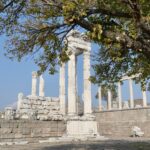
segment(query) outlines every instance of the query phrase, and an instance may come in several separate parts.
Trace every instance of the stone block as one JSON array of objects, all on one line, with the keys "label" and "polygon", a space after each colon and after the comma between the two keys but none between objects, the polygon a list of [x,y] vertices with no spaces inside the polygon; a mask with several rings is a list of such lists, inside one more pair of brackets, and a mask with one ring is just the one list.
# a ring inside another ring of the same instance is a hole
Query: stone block
[{"label": "stone block", "polygon": [[71,137],[75,137],[79,138],[82,137],[80,138],[87,137],[94,137],[99,135],[98,133],[97,126],[97,122],[95,121],[86,121],[70,120],[72,121],[67,121],[66,133],[67,131],[67,136]]}]

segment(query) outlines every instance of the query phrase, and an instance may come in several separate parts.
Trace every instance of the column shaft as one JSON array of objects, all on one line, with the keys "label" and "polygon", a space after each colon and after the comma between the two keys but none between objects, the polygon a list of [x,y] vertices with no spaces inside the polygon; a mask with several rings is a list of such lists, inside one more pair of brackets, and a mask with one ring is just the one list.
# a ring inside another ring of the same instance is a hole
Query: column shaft
[{"label": "column shaft", "polygon": [[39,87],[39,96],[45,97],[43,96],[45,96],[44,87],[44,80],[42,75],[40,76]]},{"label": "column shaft", "polygon": [[32,72],[32,85],[31,94],[32,96],[36,96],[37,94],[37,72]]},{"label": "column shaft", "polygon": [[129,83],[130,97],[130,108],[134,108],[134,102],[133,89],[133,83],[132,79],[129,79]]},{"label": "column shaft", "polygon": [[142,91],[143,99],[143,107],[147,107],[147,98],[146,91]]},{"label": "column shaft", "polygon": [[62,114],[65,114],[66,112],[66,106],[65,101],[66,97],[65,86],[65,63],[63,63],[61,67],[60,65],[60,70],[59,85],[59,92],[60,106],[60,110]]},{"label": "column shaft", "polygon": [[101,87],[99,87],[98,92],[99,105],[98,109],[100,110],[98,111],[102,111],[102,100]]},{"label": "column shaft", "polygon": [[70,57],[70,59],[68,63],[68,114],[73,115],[77,114],[76,113],[76,109],[77,111],[76,106],[76,99],[77,101],[76,94],[76,58],[74,57],[76,57],[73,53]]},{"label": "column shaft", "polygon": [[91,82],[89,81],[90,75],[90,50],[86,50],[88,51],[84,51],[83,56],[83,72],[84,70],[83,74],[84,86],[83,85],[84,89],[83,93],[84,101],[84,114],[91,114],[92,112],[92,105],[91,90]]},{"label": "column shaft", "polygon": [[108,107],[108,110],[111,110],[112,101],[112,97],[111,90],[108,90],[108,105],[107,103]]},{"label": "column shaft", "polygon": [[24,96],[23,93],[19,93],[18,96],[17,109],[17,111],[21,111],[20,110],[22,106],[23,96]]},{"label": "column shaft", "polygon": [[122,83],[118,82],[118,97],[119,109],[122,109],[122,95],[121,88],[121,84]]}]

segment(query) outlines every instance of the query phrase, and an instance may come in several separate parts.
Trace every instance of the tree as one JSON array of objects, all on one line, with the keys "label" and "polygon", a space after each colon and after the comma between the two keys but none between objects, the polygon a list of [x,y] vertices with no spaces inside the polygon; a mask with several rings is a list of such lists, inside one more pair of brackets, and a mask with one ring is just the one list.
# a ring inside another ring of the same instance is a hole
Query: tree
[{"label": "tree", "polygon": [[[108,88],[111,92],[112,96],[112,101],[116,101],[117,97],[118,97],[117,92],[117,88],[115,84],[112,84],[114,85],[111,85],[111,87],[104,86],[106,85],[101,86],[101,91],[102,99],[106,101],[108,100]],[[95,97],[96,97],[97,100],[99,97],[99,93],[97,93]]]},{"label": "tree", "polygon": [[136,79],[141,82],[144,87],[145,82],[150,79],[150,11],[149,7],[150,3],[149,0],[58,0],[1,0],[0,9],[1,14],[0,17],[0,34],[6,33],[9,39],[7,43],[7,52],[10,58],[18,58],[19,61],[25,56],[34,54],[35,62],[40,66],[40,73],[48,69],[51,73],[55,72],[56,65],[68,60],[67,45],[63,41],[70,30],[75,29],[84,29],[87,35],[94,42],[98,44],[100,48],[99,52],[95,56],[96,63],[93,67],[96,74],[91,79],[92,82],[102,84],[112,83],[118,81],[124,75],[132,75],[140,72],[140,76]]}]

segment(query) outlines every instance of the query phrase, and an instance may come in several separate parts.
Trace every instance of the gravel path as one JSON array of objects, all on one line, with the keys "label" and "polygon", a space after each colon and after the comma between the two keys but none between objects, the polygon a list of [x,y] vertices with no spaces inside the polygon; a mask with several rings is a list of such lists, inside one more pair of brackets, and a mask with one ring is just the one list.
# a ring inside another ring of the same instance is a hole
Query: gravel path
[{"label": "gravel path", "polygon": [[150,150],[150,139],[128,138],[124,139],[110,139],[105,141],[89,142],[81,142],[65,143],[61,143],[57,144],[53,143],[45,143],[41,144],[37,143],[36,145],[35,143],[24,145],[20,145],[2,146],[1,145],[0,150]]}]

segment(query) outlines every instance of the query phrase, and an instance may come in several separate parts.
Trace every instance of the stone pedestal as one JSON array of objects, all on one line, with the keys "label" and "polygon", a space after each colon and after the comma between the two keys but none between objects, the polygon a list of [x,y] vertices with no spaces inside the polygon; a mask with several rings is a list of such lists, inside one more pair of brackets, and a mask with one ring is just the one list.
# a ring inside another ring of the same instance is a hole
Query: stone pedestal
[{"label": "stone pedestal", "polygon": [[97,126],[97,122],[95,121],[86,121],[74,120],[76,121],[70,120],[72,121],[68,121],[67,124],[67,136],[70,137],[79,138],[94,137],[98,136]]},{"label": "stone pedestal", "polygon": [[85,116],[81,117],[77,116],[75,117],[73,119],[73,116],[70,120],[69,118],[67,122],[67,127],[66,131],[67,137],[78,139],[90,138],[94,138],[99,137],[99,135],[97,127],[97,121],[96,123],[94,115],[93,117],[86,118],[88,117]]}]

